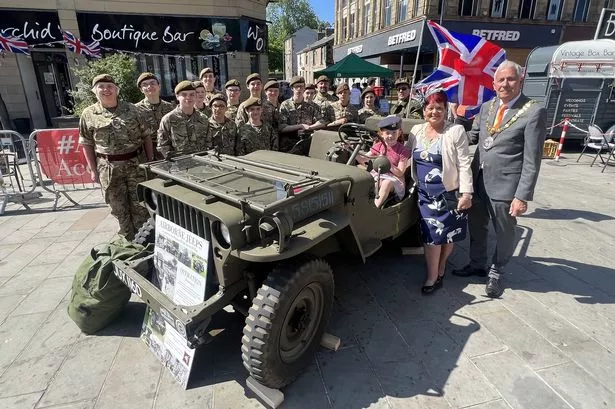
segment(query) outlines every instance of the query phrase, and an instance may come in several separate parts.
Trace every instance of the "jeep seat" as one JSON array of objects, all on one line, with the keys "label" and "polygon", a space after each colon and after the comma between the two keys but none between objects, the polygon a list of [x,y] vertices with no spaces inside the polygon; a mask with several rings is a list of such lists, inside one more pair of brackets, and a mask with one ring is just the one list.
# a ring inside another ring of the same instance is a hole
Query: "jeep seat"
[{"label": "jeep seat", "polygon": [[327,160],[327,152],[340,140],[337,131],[323,130],[316,130],[312,135],[311,143],[308,157]]}]

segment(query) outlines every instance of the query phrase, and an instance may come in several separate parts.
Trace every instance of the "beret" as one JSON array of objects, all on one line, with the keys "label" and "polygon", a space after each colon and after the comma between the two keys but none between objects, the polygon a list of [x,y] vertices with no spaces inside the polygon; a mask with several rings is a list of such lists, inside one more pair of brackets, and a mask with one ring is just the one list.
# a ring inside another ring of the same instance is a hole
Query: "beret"
[{"label": "beret", "polygon": [[309,89],[315,90],[316,88],[315,84],[311,83],[309,85],[308,83],[305,87],[306,90]]},{"label": "beret", "polygon": [[345,90],[350,90],[349,85],[346,83],[342,83],[338,85],[336,89],[336,94],[339,93],[343,92]]},{"label": "beret", "polygon": [[140,83],[145,80],[151,79],[155,79],[156,80],[159,82],[158,78],[153,73],[149,72],[144,72],[140,74],[137,80],[137,87],[140,87]]},{"label": "beret", "polygon": [[240,88],[241,88],[240,83],[239,81],[235,79],[230,79],[232,80],[228,80],[225,84],[225,89],[228,88],[232,86],[236,86]]},{"label": "beret", "polygon": [[116,84],[116,83],[112,76],[108,74],[102,74],[95,76],[92,80],[92,87],[96,85],[96,84],[100,82],[104,82]]},{"label": "beret", "polygon": [[200,71],[199,78],[202,78],[204,74],[209,73],[214,73],[212,68],[208,67],[206,67]]},{"label": "beret", "polygon": [[399,79],[395,81],[395,87],[399,86],[400,85],[406,85],[410,86],[410,83],[407,78],[403,77],[405,78],[399,78]]},{"label": "beret", "polygon": [[322,75],[318,77],[316,83],[323,82],[329,82],[329,78],[325,75]]},{"label": "beret", "polygon": [[243,104],[244,104],[244,109],[246,110],[251,107],[254,106],[261,106],[261,99],[253,97],[249,97]]},{"label": "beret", "polygon": [[299,76],[294,76],[296,77],[292,77],[289,83],[289,86],[292,87],[297,84],[303,83],[304,84],[305,84],[305,80],[303,77]]},{"label": "beret", "polygon": [[270,88],[279,88],[279,84],[278,81],[274,80],[269,80],[264,86],[264,90],[266,90]]},{"label": "beret", "polygon": [[361,96],[361,98],[363,98],[367,95],[365,94],[371,93],[375,95],[375,92],[373,88],[371,87],[367,87],[362,91]]},{"label": "beret", "polygon": [[183,91],[194,91],[195,89],[192,82],[190,81],[184,80],[177,84],[175,88],[174,89],[175,94],[178,94]]},{"label": "beret", "polygon": [[202,82],[200,81],[192,81],[192,84],[195,90],[197,89],[195,88],[200,88],[198,87],[204,88],[204,86]]},{"label": "beret", "polygon": [[217,100],[222,101],[226,104],[227,103],[226,98],[223,94],[217,93],[213,95],[209,101],[209,106],[212,107],[213,103],[213,102]]},{"label": "beret", "polygon": [[397,116],[393,115],[389,115],[377,123],[378,128],[383,129],[394,130],[401,129],[401,120],[402,119]]},{"label": "beret", "polygon": [[250,82],[254,80],[258,80],[261,81],[261,79],[260,74],[256,73],[251,73],[253,74],[248,75],[246,79],[246,85],[249,85]]}]

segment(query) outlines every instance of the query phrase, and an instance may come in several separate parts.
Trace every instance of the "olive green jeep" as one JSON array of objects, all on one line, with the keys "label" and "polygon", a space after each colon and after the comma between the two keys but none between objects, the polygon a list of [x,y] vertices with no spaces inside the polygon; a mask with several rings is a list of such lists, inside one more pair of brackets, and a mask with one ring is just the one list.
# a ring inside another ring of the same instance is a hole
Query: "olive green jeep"
[{"label": "olive green jeep", "polygon": [[[242,157],[225,156],[210,152],[175,157],[170,160],[144,164],[149,179],[138,186],[138,195],[152,216],[137,235],[137,242],[154,242],[154,218],[161,217],[208,241],[207,275],[208,289],[204,302],[194,306],[176,305],[146,278],[154,271],[153,256],[132,262],[114,261],[116,275],[153,310],[184,336],[191,348],[207,342],[211,315],[230,305],[246,315],[241,351],[243,363],[253,379],[270,388],[281,388],[292,382],[311,361],[324,333],[332,307],[334,294],[334,272],[324,256],[340,252],[363,262],[380,248],[385,240],[397,238],[417,224],[416,198],[411,191],[411,179],[407,183],[408,194],[401,200],[378,209],[373,205],[376,192],[374,178],[369,172],[354,165],[357,152],[368,150],[378,135],[364,126],[350,124],[341,127],[339,132],[318,131],[313,134],[308,157],[272,151],[257,151]],[[373,165],[374,170],[386,172],[385,160]]]}]

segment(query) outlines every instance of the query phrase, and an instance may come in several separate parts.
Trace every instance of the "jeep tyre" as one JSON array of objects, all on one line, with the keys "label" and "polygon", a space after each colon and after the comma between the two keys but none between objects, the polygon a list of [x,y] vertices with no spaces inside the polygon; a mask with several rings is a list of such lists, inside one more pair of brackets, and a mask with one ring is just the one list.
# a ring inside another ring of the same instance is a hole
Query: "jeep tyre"
[{"label": "jeep tyre", "polygon": [[133,241],[134,244],[145,246],[150,243],[154,243],[155,239],[155,221],[153,217],[150,217],[139,229],[134,238]]},{"label": "jeep tyre", "polygon": [[333,303],[334,285],[332,270],[329,264],[322,260],[316,259],[274,269],[258,290],[247,318],[242,337],[242,359],[244,365],[254,379],[267,387],[279,389],[293,382],[310,362],[319,345],[329,319]]}]

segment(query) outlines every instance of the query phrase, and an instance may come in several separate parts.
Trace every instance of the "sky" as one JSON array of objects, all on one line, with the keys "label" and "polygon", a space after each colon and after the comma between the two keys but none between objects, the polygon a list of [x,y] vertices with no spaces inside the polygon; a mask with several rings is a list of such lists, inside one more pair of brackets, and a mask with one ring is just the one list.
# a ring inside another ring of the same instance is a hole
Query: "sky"
[{"label": "sky", "polygon": [[309,1],[317,16],[322,20],[330,22],[333,26],[334,20],[335,0],[310,0]]}]

